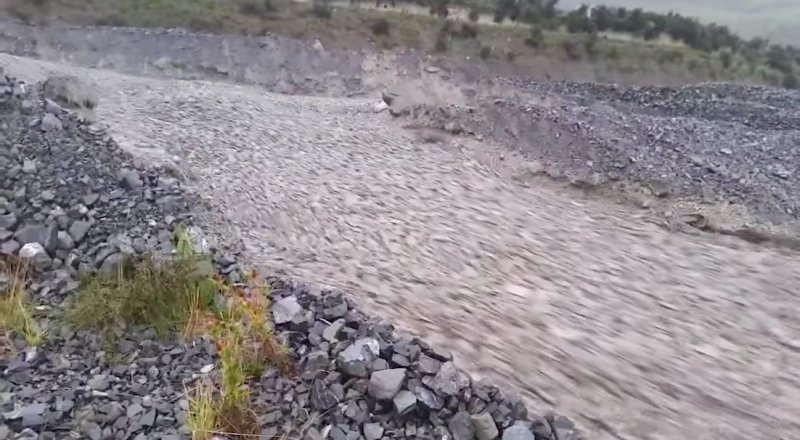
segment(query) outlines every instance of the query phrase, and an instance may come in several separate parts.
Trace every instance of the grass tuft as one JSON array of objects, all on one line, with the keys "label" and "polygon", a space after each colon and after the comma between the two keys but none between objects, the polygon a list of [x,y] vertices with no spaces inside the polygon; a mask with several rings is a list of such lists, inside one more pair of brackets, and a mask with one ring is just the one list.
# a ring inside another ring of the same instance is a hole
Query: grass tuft
[{"label": "grass tuft", "polygon": [[0,351],[12,350],[11,337],[22,336],[27,345],[35,347],[42,346],[46,339],[46,332],[39,325],[35,318],[33,305],[26,290],[28,271],[27,263],[19,260],[5,259],[0,262],[0,332],[4,337],[5,341],[0,347]]},{"label": "grass tuft", "polygon": [[93,276],[84,280],[73,305],[68,311],[66,316],[69,323],[77,329],[92,329],[102,331],[108,336],[114,325],[121,323],[146,326],[153,329],[159,336],[166,337],[184,327],[192,315],[192,310],[201,307],[206,307],[212,303],[214,290],[209,280],[197,273],[195,259],[179,258],[160,262],[151,257],[147,257],[139,262],[122,264],[116,277],[108,278]]},{"label": "grass tuft", "polygon": [[209,440],[219,431],[218,418],[218,405],[214,397],[214,385],[209,381],[205,380],[201,380],[193,390],[187,392],[189,399],[189,405],[186,423],[192,434],[192,440]]}]

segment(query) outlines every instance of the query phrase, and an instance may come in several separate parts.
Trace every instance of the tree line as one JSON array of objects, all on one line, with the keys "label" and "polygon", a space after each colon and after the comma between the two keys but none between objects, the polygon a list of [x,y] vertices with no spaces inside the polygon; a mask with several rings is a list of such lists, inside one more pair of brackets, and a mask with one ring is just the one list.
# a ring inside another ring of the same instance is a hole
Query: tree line
[{"label": "tree line", "polygon": [[[595,35],[599,32],[615,32],[628,34],[648,41],[667,36],[697,50],[707,52],[719,52],[723,66],[729,69],[734,55],[739,55],[753,66],[763,63],[783,74],[782,85],[788,88],[798,88],[800,84],[797,77],[800,60],[800,49],[789,45],[774,44],[763,38],[744,39],[726,26],[713,23],[705,24],[696,19],[673,12],[667,13],[651,12],[636,8],[585,5],[570,11],[558,10],[558,0],[496,0],[488,9],[475,7],[469,17],[477,19],[479,11],[494,13],[494,20],[499,23],[505,20],[533,24],[533,37],[541,37],[541,29],[555,29],[564,28],[571,33]],[[429,0],[432,12],[440,16],[447,16],[448,0]],[[452,0],[462,4],[467,2]]]}]

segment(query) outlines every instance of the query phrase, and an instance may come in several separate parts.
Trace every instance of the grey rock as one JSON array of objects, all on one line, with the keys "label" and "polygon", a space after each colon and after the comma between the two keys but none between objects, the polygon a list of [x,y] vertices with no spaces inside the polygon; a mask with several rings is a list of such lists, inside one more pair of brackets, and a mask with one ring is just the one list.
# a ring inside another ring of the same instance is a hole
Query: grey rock
[{"label": "grey rock", "polygon": [[62,130],[63,126],[61,120],[56,116],[50,113],[46,113],[42,118],[40,126],[43,131],[49,132],[53,131]]},{"label": "grey rock", "polygon": [[308,354],[306,358],[303,366],[305,371],[306,372],[313,376],[317,373],[327,370],[330,366],[330,360],[327,352],[319,350],[313,352]]},{"label": "grey rock", "polygon": [[363,338],[356,341],[340,353],[337,357],[338,365],[341,370],[347,374],[358,377],[367,377],[369,372],[368,367],[374,359],[378,357],[380,350],[379,342],[373,338]]},{"label": "grey rock", "polygon": [[7,255],[12,255],[20,249],[21,245],[17,241],[13,240],[9,240],[4,242],[0,246],[0,254]]},{"label": "grey rock", "polygon": [[55,198],[56,197],[54,192],[52,191],[46,190],[41,193],[40,197],[41,197],[42,201],[47,202],[52,202]]},{"label": "grey rock", "polygon": [[370,378],[368,392],[373,398],[387,400],[394,398],[401,389],[405,381],[407,370],[403,368],[398,368],[394,369],[384,370],[372,373]]},{"label": "grey rock", "polygon": [[429,409],[434,411],[438,411],[444,407],[444,400],[435,393],[435,392],[423,385],[417,385],[413,391],[420,404]]},{"label": "grey rock", "polygon": [[324,339],[330,342],[335,342],[339,339],[337,337],[339,332],[345,324],[345,319],[338,319],[330,325],[323,331],[322,335]]},{"label": "grey rock", "polygon": [[99,194],[93,193],[92,193],[83,197],[83,202],[87,207],[91,207],[97,202],[99,198]]},{"label": "grey rock", "polygon": [[424,354],[419,357],[417,361],[417,370],[421,373],[425,374],[434,375],[438,373],[441,367],[441,362]]},{"label": "grey rock", "polygon": [[67,250],[67,251],[71,250],[75,247],[75,243],[72,237],[67,232],[63,231],[58,231],[57,237],[58,241],[58,248],[63,250]]},{"label": "grey rock", "polygon": [[37,160],[33,159],[25,159],[23,162],[22,172],[26,173],[31,174],[36,172],[38,168]]},{"label": "grey rock", "polygon": [[139,173],[134,170],[126,169],[120,171],[118,178],[123,187],[130,190],[135,190],[143,187],[144,184]]},{"label": "grey rock", "polygon": [[452,361],[453,357],[452,353],[445,349],[437,346],[433,346],[427,353],[431,357],[442,362]]},{"label": "grey rock", "polygon": [[41,416],[48,409],[48,404],[44,403],[33,403],[26,405],[22,406],[14,410],[2,413],[3,419],[9,420],[22,419],[26,417],[37,416]]},{"label": "grey rock", "polygon": [[6,229],[1,229],[0,227],[0,242],[6,241],[12,237],[13,237],[13,232],[10,231]]},{"label": "grey rock", "polygon": [[404,415],[410,412],[416,408],[417,399],[415,395],[411,392],[406,390],[401,390],[393,399],[393,403],[398,414]]},{"label": "grey rock", "polygon": [[519,423],[511,426],[503,431],[502,440],[536,440],[533,434],[529,428],[523,424]]},{"label": "grey rock", "polygon": [[448,427],[453,436],[453,440],[473,440],[476,435],[476,429],[469,414],[464,411],[460,411],[453,416],[448,423]]},{"label": "grey rock", "polygon": [[7,213],[9,214],[0,215],[0,229],[12,230],[15,225],[16,225],[17,221],[17,216],[13,213]]},{"label": "grey rock", "polygon": [[334,391],[321,380],[316,380],[312,383],[311,396],[311,402],[313,407],[321,411],[326,411],[332,408],[338,404],[340,400]]},{"label": "grey rock", "polygon": [[95,375],[87,382],[88,386],[93,390],[98,391],[105,391],[109,389],[110,385],[108,378],[104,375]]},{"label": "grey rock", "polygon": [[562,416],[555,416],[552,423],[552,427],[558,440],[581,440],[581,436],[576,427],[570,420]]},{"label": "grey rock", "polygon": [[376,423],[365,423],[362,428],[364,436],[366,440],[380,440],[384,433],[384,428],[380,424]]},{"label": "grey rock", "polygon": [[39,225],[28,225],[17,230],[15,234],[15,239],[22,244],[33,243],[38,243],[44,247],[47,252],[52,252],[58,247],[58,228],[54,225],[45,226]]},{"label": "grey rock", "polygon": [[458,394],[460,390],[468,386],[469,386],[469,380],[463,373],[458,370],[453,362],[445,362],[441,367],[439,371],[432,381],[432,387],[439,393],[446,396],[454,396]]},{"label": "grey rock", "polygon": [[479,413],[471,416],[472,421],[475,428],[478,440],[495,440],[499,435],[499,431],[493,417],[488,413]]},{"label": "grey rock", "polygon": [[83,241],[91,227],[92,226],[90,222],[82,221],[75,221],[70,226],[68,232],[69,234],[76,243],[80,243]]},{"label": "grey rock", "polygon": [[290,322],[298,315],[302,314],[304,311],[302,307],[297,301],[297,298],[293,296],[282,298],[274,303],[272,309],[273,319],[276,325],[285,324]]},{"label": "grey rock", "polygon": [[57,103],[50,99],[46,98],[45,99],[45,111],[52,114],[57,115],[62,114],[63,110]]}]

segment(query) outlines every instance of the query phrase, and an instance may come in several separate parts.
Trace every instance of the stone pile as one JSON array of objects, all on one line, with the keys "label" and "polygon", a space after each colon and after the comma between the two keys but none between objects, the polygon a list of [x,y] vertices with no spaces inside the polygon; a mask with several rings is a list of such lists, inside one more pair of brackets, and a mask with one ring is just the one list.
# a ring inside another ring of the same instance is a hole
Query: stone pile
[{"label": "stone pile", "polygon": [[[306,438],[329,438],[333,440],[372,440],[402,438],[468,440],[576,440],[581,438],[570,420],[559,416],[542,417],[530,414],[517,395],[504,393],[487,383],[475,382],[453,362],[452,354],[416,338],[398,334],[390,324],[370,319],[355,309],[339,292],[313,293],[309,286],[276,280],[273,284],[273,321],[299,358],[300,393],[287,399],[310,405],[313,434]],[[276,404],[287,396],[275,395]],[[283,409],[287,415],[292,411],[290,404]]]},{"label": "stone pile", "polygon": [[[12,341],[16,352],[0,357],[0,439],[174,439],[191,438],[186,422],[188,405],[186,390],[196,379],[216,372],[217,348],[204,338],[189,344],[160,341],[150,329],[119,328],[111,346],[97,333],[72,330],[57,318],[63,306],[79,286],[80,275],[95,271],[113,273],[124,257],[171,251],[174,225],[192,223],[191,211],[201,205],[165,170],[153,169],[126,156],[107,135],[44,95],[45,86],[28,85],[0,74],[0,247],[2,254],[32,257],[36,271],[29,289],[49,331],[46,345],[35,350],[20,339]],[[271,281],[272,315],[275,331],[297,359],[297,377],[285,377],[270,368],[250,387],[261,430],[260,438],[302,438],[306,440],[379,440],[404,439],[467,440],[574,440],[580,437],[569,420],[559,416],[540,417],[529,414],[520,399],[482,382],[475,382],[454,364],[452,355],[417,339],[400,335],[388,324],[369,319],[337,292],[317,292],[310,286],[277,279]],[[207,246],[201,233],[195,233],[196,247],[213,253],[218,272],[234,282],[244,276],[235,254]]]}]

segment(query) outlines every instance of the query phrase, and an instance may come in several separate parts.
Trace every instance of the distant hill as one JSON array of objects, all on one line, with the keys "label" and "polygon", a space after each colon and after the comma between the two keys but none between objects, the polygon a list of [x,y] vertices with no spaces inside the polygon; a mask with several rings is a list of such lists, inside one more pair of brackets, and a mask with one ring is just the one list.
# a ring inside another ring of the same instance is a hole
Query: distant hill
[{"label": "distant hill", "polygon": [[715,22],[729,27],[744,37],[765,37],[776,43],[789,44],[800,47],[800,1],[796,0],[593,0],[560,0],[559,7],[563,9],[570,9],[584,4],[616,6],[641,9],[657,12],[677,12],[683,15],[696,17],[704,22]]}]

